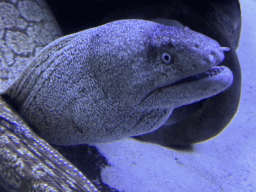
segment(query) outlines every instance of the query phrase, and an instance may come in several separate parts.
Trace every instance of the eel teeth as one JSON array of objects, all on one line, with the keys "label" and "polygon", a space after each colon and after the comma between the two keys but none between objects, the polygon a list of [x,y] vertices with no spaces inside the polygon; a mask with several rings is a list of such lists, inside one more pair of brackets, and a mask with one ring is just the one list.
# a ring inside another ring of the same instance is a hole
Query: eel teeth
[{"label": "eel teeth", "polygon": [[211,77],[212,77],[220,73],[221,73],[222,70],[219,68],[213,68],[209,69],[209,70],[205,72],[205,74]]},{"label": "eel teeth", "polygon": [[217,75],[223,71],[222,68],[216,67],[214,67],[202,73],[192,76],[186,78],[178,81],[172,84],[173,85],[177,85],[185,83],[187,83],[200,80],[200,79],[212,77]]}]

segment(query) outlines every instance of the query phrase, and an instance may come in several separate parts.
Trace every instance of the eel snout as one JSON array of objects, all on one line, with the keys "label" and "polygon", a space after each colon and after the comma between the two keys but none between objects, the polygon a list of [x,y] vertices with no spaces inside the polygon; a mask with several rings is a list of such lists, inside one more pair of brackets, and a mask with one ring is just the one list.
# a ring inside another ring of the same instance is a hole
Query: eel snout
[{"label": "eel snout", "polygon": [[205,50],[205,51],[210,53],[206,54],[208,53],[204,54],[207,55],[206,62],[209,63],[210,63],[210,68],[221,63],[224,59],[225,57],[224,53],[225,51],[229,51],[231,49],[227,47],[223,47],[217,46],[219,47],[213,48],[210,50]]}]

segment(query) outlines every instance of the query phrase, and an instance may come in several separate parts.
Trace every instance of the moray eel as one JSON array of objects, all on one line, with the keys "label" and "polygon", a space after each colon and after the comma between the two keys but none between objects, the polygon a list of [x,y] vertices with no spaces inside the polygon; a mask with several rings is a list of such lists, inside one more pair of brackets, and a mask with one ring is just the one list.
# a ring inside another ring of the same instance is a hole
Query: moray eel
[{"label": "moray eel", "polygon": [[[56,24],[52,19],[43,1],[34,1],[0,1],[0,33],[1,83],[0,90],[22,116],[34,129],[36,133],[51,143],[62,145],[70,145],[84,143],[91,143],[106,142],[153,131],[166,121],[174,108],[201,100],[220,93],[231,85],[233,76],[227,67],[216,67],[224,58],[223,52],[229,49],[222,47],[215,41],[203,35],[186,28],[180,29],[169,27],[152,22],[140,20],[129,20],[117,21],[58,39],[40,51],[40,49],[56,38],[61,35]],[[1,183],[10,191],[48,190],[57,191],[98,191],[91,182],[80,172],[49,145],[32,131],[26,123],[1,99],[0,104],[0,178]],[[11,81],[19,75],[21,71],[25,71],[10,88]],[[30,64],[25,68],[26,62]]]},{"label": "moray eel", "polygon": [[[0,96],[0,183],[5,187],[6,191],[16,191],[20,192],[35,191],[79,191],[96,192],[98,191],[92,183],[74,166],[45,141],[35,134],[32,130],[8,104]],[[55,39],[62,35],[57,23],[43,0],[7,1],[0,0],[0,92],[10,86],[29,62],[30,58],[36,55],[42,48]]]},{"label": "moray eel", "polygon": [[49,44],[37,54],[17,80],[4,94],[8,96],[21,116],[33,127],[36,133],[50,143],[60,145],[90,144],[113,141],[119,139],[151,132],[159,128],[168,118],[174,108],[196,102],[215,95],[225,90],[232,84],[233,78],[232,72],[226,67],[217,65],[224,60],[224,52],[230,49],[221,46],[215,41],[206,36],[191,30],[187,27],[181,29],[143,20],[120,20],[63,37]]}]

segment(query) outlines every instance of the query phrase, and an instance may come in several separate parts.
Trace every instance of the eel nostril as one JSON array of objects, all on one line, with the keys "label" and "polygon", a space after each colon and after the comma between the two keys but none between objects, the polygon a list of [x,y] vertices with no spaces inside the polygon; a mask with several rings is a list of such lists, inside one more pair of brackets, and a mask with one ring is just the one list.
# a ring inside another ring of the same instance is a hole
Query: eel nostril
[{"label": "eel nostril", "polygon": [[208,58],[210,59],[208,60],[212,63],[216,61],[215,60],[216,58],[214,54],[210,54]]},{"label": "eel nostril", "polygon": [[195,43],[194,47],[198,49],[200,46],[199,44]]},{"label": "eel nostril", "polygon": [[224,57],[224,55],[222,51],[218,50],[212,50],[210,53],[208,59],[209,57],[210,62],[217,64],[218,64],[223,61]]},{"label": "eel nostril", "polygon": [[216,52],[212,51],[211,50],[210,55],[211,55],[215,56],[216,54]]}]

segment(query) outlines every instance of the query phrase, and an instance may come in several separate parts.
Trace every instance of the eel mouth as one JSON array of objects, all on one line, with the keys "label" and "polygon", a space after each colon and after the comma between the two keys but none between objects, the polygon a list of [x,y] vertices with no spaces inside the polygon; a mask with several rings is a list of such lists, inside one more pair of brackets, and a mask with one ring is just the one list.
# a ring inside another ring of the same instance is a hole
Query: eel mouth
[{"label": "eel mouth", "polygon": [[170,86],[177,85],[179,85],[193,82],[198,81],[205,79],[213,78],[213,77],[217,76],[223,72],[225,72],[227,67],[221,66],[215,66],[206,71],[196,75],[187,77],[188,78],[185,78],[174,83],[170,84]]},{"label": "eel mouth", "polygon": [[232,84],[233,80],[233,75],[231,71],[228,67],[224,66],[214,66],[206,71],[183,79],[164,87],[157,89],[150,93],[145,97],[142,100],[139,104],[141,106],[148,109],[150,108],[154,109],[156,108],[173,109],[182,106],[197,102],[204,99],[211,97],[220,93],[228,88]]},{"label": "eel mouth", "polygon": [[[211,68],[206,71],[203,72],[196,75],[190,76],[188,77],[171,84],[172,85],[181,85],[181,84],[193,82],[202,80],[203,79],[211,78],[216,77],[221,74],[221,75],[230,75],[230,71],[227,67],[223,66],[215,66],[217,65],[219,65],[224,59],[224,53],[222,52],[228,51],[231,49],[227,47],[220,47],[219,46],[218,51],[215,52],[215,58],[216,64]],[[224,76],[222,76],[223,79]],[[217,54],[218,53],[220,54]]]}]

